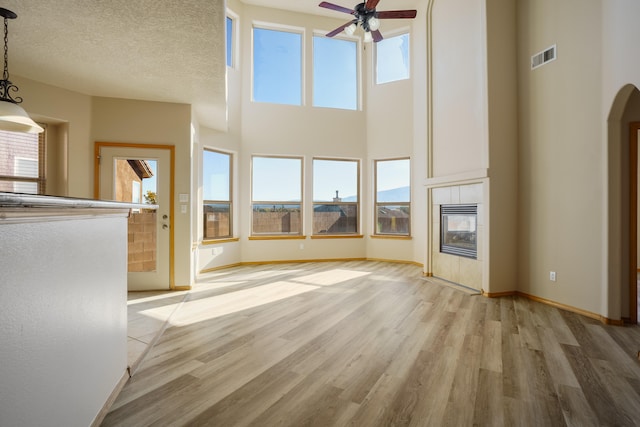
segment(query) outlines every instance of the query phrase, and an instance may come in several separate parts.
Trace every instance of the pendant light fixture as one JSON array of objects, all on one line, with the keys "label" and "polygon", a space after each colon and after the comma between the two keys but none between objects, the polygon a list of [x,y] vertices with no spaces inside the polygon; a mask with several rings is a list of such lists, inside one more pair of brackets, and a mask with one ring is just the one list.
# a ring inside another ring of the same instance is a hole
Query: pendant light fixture
[{"label": "pendant light fixture", "polygon": [[22,102],[22,97],[12,97],[10,92],[18,92],[18,87],[9,82],[8,61],[8,20],[18,18],[14,12],[0,7],[0,14],[4,19],[4,69],[2,79],[0,82],[0,130],[27,133],[40,133],[45,130],[31,119],[24,109],[17,104]]}]

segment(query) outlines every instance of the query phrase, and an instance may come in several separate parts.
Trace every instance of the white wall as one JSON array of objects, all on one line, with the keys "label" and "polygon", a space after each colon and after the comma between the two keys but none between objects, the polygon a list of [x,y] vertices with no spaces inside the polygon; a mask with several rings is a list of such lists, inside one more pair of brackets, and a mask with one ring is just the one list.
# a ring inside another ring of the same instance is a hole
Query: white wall
[{"label": "white wall", "polygon": [[[12,223],[4,217],[0,224],[0,295],[0,340],[2,347],[0,354],[0,421],[1,426],[72,426],[85,427],[91,424],[118,383],[126,373],[127,363],[126,270],[127,210],[115,216],[95,216],[94,212],[77,211],[73,214],[43,221],[26,218]],[[45,208],[35,208],[40,213]],[[85,213],[90,219],[82,218]]]}]

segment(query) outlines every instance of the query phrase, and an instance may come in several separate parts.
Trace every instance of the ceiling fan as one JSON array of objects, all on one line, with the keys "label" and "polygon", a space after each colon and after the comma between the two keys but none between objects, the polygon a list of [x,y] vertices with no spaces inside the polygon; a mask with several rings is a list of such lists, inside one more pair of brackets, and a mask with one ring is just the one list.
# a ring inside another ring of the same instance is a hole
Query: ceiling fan
[{"label": "ceiling fan", "polygon": [[376,11],[376,7],[381,0],[366,0],[366,2],[357,4],[352,10],[335,4],[323,1],[318,5],[321,7],[353,15],[354,19],[326,34],[327,37],[332,37],[343,31],[348,35],[352,35],[359,24],[365,32],[364,37],[365,42],[375,41],[374,42],[382,41],[383,37],[379,30],[380,19],[412,19],[416,17],[417,11],[413,10]]}]

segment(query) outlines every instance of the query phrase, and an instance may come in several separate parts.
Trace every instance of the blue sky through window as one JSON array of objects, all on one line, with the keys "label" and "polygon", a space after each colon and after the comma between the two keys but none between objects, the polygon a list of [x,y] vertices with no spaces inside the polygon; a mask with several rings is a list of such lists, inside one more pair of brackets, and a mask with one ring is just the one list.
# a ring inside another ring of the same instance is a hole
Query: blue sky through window
[{"label": "blue sky through window", "polygon": [[229,154],[206,150],[203,151],[203,200],[226,201],[230,201],[230,156]]},{"label": "blue sky through window", "polygon": [[298,158],[283,158],[263,157],[253,156],[252,173],[252,201],[280,201],[297,202],[301,201],[302,193],[301,189],[302,179],[302,159]]},{"label": "blue sky through window", "polygon": [[349,201],[356,201],[355,197],[358,195],[358,161],[314,159],[313,164],[313,198],[314,202],[332,202],[337,190],[340,197],[344,200],[349,197]]},{"label": "blue sky through window", "polygon": [[233,50],[233,19],[227,16],[226,19],[226,63],[229,68],[233,65],[233,58],[232,54]]},{"label": "blue sky through window", "polygon": [[387,38],[386,38],[376,44],[376,83],[381,84],[409,78],[409,33]]},{"label": "blue sky through window", "polygon": [[302,105],[302,35],[297,33],[258,28],[253,28],[253,100],[257,102],[264,102],[293,105]]},{"label": "blue sky through window", "polygon": [[357,43],[353,41],[329,38],[321,36],[313,36],[313,105],[317,107],[324,107],[355,110],[358,104],[357,51]]},{"label": "blue sky through window", "polygon": [[[397,159],[395,160],[376,161],[376,187],[378,202],[384,197],[384,201],[403,202],[410,202],[409,192],[400,192],[380,194],[391,190],[410,187],[410,159]],[[392,196],[392,200],[385,200]]]},{"label": "blue sky through window", "polygon": [[[142,192],[144,196],[148,191],[157,192],[157,161],[155,160],[145,159],[153,175],[152,177],[143,179],[142,182]],[[144,204],[144,197],[142,201]]]}]

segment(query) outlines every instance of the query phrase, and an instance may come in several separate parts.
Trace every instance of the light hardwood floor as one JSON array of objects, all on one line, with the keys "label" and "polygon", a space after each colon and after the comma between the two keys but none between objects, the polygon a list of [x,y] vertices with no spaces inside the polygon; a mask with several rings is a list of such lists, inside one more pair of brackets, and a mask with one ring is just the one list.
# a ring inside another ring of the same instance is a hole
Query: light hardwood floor
[{"label": "light hardwood floor", "polygon": [[332,262],[241,267],[219,271],[189,292],[181,306],[173,312],[167,328],[118,397],[102,426],[205,426],[345,426],[474,426],[600,426],[640,426],[640,330],[639,326],[611,327],[581,316],[518,297],[490,299],[421,276],[420,267],[380,262]]}]

